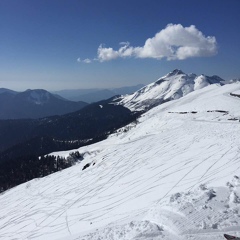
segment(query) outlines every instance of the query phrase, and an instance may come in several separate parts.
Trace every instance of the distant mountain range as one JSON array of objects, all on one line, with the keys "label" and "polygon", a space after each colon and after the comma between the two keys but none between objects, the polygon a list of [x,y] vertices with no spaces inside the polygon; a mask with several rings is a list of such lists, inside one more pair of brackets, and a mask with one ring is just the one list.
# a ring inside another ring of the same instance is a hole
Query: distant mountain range
[{"label": "distant mountain range", "polygon": [[0,119],[28,119],[26,118],[34,119],[52,116],[55,115],[62,115],[80,110],[82,108],[90,103],[96,102],[108,99],[114,96],[119,95],[128,94],[134,92],[145,85],[140,84],[135,86],[118,88],[112,89],[82,89],[64,90],[56,92],[51,93],[45,90],[41,89],[27,90],[23,92],[18,92],[8,89],[4,88],[0,88]]},{"label": "distant mountain range", "polygon": [[138,90],[144,86],[143,84],[137,84],[139,85],[132,86],[128,86],[119,88],[103,89],[99,89],[95,88],[91,89],[78,89],[66,90],[56,91],[52,93],[57,94],[69,100],[74,101],[83,101],[89,103],[97,102],[99,101],[108,99],[116,95],[121,95],[130,94]]},{"label": "distant mountain range", "polygon": [[[15,145],[28,143],[29,147],[31,145],[30,140],[44,138],[51,142],[48,146],[48,151],[62,150],[58,141],[68,142],[67,147],[62,145],[62,149],[82,145],[82,141],[86,141],[96,138],[125,124],[151,108],[165,102],[183,97],[191,92],[205,87],[212,84],[217,84],[224,85],[225,81],[221,78],[217,76],[210,77],[205,75],[187,74],[178,69],[176,69],[152,83],[145,86],[133,93],[114,97],[103,101],[87,105],[87,103],[70,101],[63,98],[58,95],[54,95],[44,90],[29,90],[19,93],[6,89],[0,89],[0,115],[2,119],[10,118],[36,118],[45,117],[45,119],[0,121],[0,138],[6,138],[0,145],[0,151],[5,151],[10,148],[14,148]],[[116,89],[116,93],[127,91],[131,88]],[[46,115],[61,115],[63,116],[46,117]],[[38,153],[47,153],[46,149]],[[64,115],[67,111],[71,113]],[[74,143],[69,144],[72,140]],[[39,141],[36,146],[39,146]],[[12,149],[11,152],[16,151]]]},{"label": "distant mountain range", "polygon": [[88,104],[85,102],[78,102],[70,101],[59,96],[51,93],[45,90],[40,89],[32,90],[27,90],[23,92],[16,92],[8,89],[0,88],[0,119],[16,119],[29,118],[34,119],[39,118],[56,115],[61,115],[79,110]]}]

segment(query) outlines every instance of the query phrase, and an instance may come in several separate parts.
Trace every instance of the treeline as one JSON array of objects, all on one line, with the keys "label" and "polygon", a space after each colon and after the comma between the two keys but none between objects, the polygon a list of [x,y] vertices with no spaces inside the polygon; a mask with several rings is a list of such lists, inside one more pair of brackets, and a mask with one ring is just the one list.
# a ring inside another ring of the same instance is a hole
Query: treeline
[{"label": "treeline", "polygon": [[72,166],[77,162],[83,160],[83,156],[77,151],[71,153],[67,158],[56,156],[51,155],[43,156],[39,157],[35,155],[26,156],[17,158],[11,161],[6,164],[6,162],[0,162],[0,192],[4,191],[20,184],[26,182],[35,178],[40,178],[56,172]]},{"label": "treeline", "polygon": [[106,139],[109,134],[109,132],[105,132],[101,135],[100,135],[88,140],[74,140],[76,141],[60,140],[56,139],[50,136],[36,137],[26,142],[21,143],[15,146],[10,148],[4,152],[0,152],[0,163],[4,162],[8,163],[12,161],[17,158],[26,158],[26,156],[40,156],[45,155],[51,152],[53,152],[69,150],[80,148],[80,147],[95,143],[102,140]]}]

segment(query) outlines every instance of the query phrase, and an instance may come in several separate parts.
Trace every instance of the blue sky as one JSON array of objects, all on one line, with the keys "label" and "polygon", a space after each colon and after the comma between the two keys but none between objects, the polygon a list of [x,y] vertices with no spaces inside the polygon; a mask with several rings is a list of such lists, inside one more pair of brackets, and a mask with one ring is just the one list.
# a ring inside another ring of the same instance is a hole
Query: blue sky
[{"label": "blue sky", "polygon": [[43,88],[49,90],[71,89],[78,88],[104,88],[126,86],[140,83],[149,84],[177,67],[187,73],[193,72],[197,74],[216,75],[228,79],[240,77],[240,13],[240,0],[234,0],[135,0],[123,1],[100,0],[0,0],[0,86],[16,90],[24,90],[30,88]]}]

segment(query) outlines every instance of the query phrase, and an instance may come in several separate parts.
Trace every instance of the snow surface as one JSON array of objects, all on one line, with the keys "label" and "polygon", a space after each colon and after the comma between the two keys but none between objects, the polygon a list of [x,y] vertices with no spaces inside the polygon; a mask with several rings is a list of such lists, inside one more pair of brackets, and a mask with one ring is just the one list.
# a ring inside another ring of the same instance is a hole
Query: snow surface
[{"label": "snow surface", "polygon": [[[231,233],[231,235],[240,235],[240,181],[238,176],[240,167],[240,140],[239,136],[240,128],[240,99],[229,94],[240,90],[240,84],[235,83],[228,85],[212,85],[190,93],[184,97],[163,104],[150,110],[141,117],[138,124],[132,124],[112,135],[104,141],[78,149],[84,156],[84,160],[72,167],[40,179],[36,179],[16,187],[0,195],[0,239],[30,239],[93,240],[126,240],[187,239],[191,240],[216,239],[223,239],[223,233]],[[55,155],[68,156],[71,151],[54,153]],[[82,171],[83,167],[89,163],[91,166]]]},{"label": "snow surface", "polygon": [[233,94],[240,95],[240,90],[233,92]]}]

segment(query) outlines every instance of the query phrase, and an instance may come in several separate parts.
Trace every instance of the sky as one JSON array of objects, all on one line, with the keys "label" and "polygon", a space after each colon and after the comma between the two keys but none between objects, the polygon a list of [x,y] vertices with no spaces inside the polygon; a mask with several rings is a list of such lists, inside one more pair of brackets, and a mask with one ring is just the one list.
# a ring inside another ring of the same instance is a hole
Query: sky
[{"label": "sky", "polygon": [[240,78],[240,13],[240,0],[232,0],[127,0],[117,1],[105,0],[0,0],[0,88],[8,88],[19,91],[30,89],[42,88],[51,91],[65,89],[100,88],[107,88],[136,85],[140,83],[148,84],[156,80],[160,77],[177,68],[186,73],[192,73],[210,75],[218,75],[225,79]]}]

